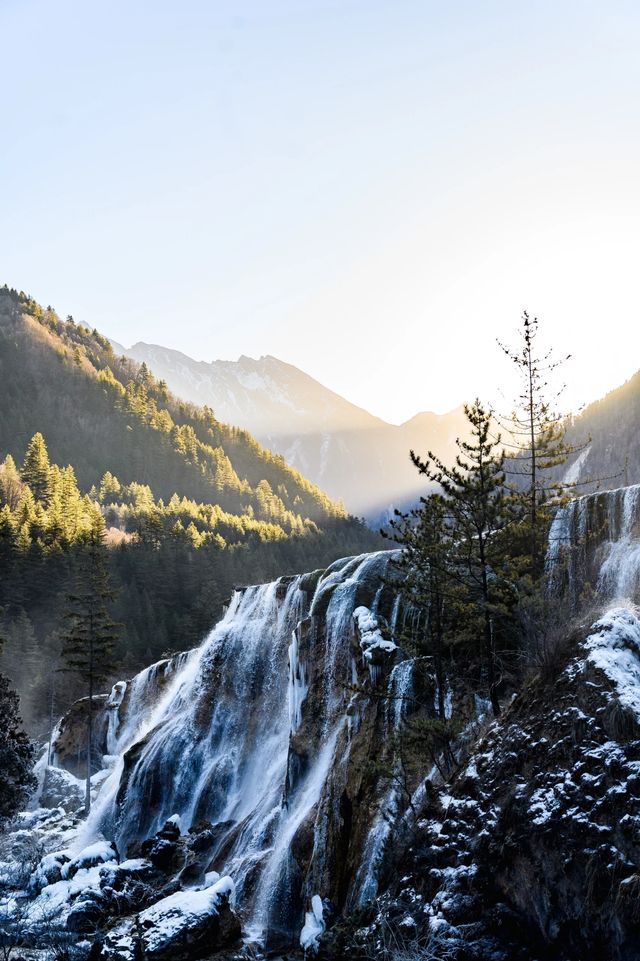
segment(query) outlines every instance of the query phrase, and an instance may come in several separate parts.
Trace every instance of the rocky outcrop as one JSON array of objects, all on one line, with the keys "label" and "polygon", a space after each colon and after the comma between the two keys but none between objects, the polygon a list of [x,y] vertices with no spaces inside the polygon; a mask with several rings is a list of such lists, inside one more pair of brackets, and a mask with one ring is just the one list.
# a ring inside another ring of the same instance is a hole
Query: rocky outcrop
[{"label": "rocky outcrop", "polygon": [[[93,724],[92,753],[94,774],[103,767],[103,756],[117,754],[120,747],[140,725],[141,719],[150,715],[167,687],[189,657],[191,652],[184,652],[167,659],[154,663],[130,680],[117,682],[109,695],[96,695],[93,699]],[[51,745],[53,761],[55,766],[79,778],[86,777],[86,751],[88,698],[83,698],[74,703],[68,712],[61,718],[54,732]]]},{"label": "rocky outcrop", "polygon": [[429,779],[415,817],[405,818],[387,865],[386,891],[374,906],[338,925],[323,938],[322,958],[369,958],[373,949],[383,958],[392,938],[400,945],[430,944],[435,956],[459,961],[490,958],[494,961],[580,961],[587,957],[611,961],[634,961],[640,954],[640,721],[631,698],[640,694],[640,621],[622,609],[585,630],[577,649],[573,638],[555,675],[533,679],[513,701],[503,718],[483,731],[461,769],[446,787],[435,778]]},{"label": "rocky outcrop", "polygon": [[177,892],[166,897],[115,928],[94,944],[89,955],[89,961],[136,961],[140,958],[150,961],[197,961],[237,942],[241,931],[240,923],[232,908],[234,887],[230,878],[223,878],[201,891]]},{"label": "rocky outcrop", "polygon": [[43,781],[38,800],[41,806],[47,808],[61,808],[67,813],[81,809],[84,804],[84,793],[80,782],[74,776],[64,769],[49,766],[44,770]]},{"label": "rocky outcrop", "polygon": [[[55,764],[79,778],[86,777],[87,755],[87,722],[89,698],[83,698],[74,703],[70,709],[59,722],[54,735],[53,748]],[[102,765],[102,756],[107,753],[108,716],[105,709],[108,695],[97,695],[93,697],[92,773],[98,772]]]}]

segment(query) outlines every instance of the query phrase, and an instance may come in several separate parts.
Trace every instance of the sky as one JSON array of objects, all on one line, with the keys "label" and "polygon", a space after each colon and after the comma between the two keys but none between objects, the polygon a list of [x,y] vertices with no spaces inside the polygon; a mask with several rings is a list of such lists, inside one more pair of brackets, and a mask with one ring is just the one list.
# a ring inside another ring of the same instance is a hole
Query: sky
[{"label": "sky", "polygon": [[294,364],[369,411],[397,424],[421,410],[445,411],[477,395],[493,402],[509,376],[495,339],[514,341],[523,308],[540,318],[541,339],[573,358],[565,369],[567,410],[602,395],[640,368],[640,320],[637,291],[640,215],[640,5],[630,2],[385,0],[126,0],[101,4],[75,0],[0,0],[0,191],[0,280],[128,345],[140,340],[163,344],[202,360],[271,354]]}]

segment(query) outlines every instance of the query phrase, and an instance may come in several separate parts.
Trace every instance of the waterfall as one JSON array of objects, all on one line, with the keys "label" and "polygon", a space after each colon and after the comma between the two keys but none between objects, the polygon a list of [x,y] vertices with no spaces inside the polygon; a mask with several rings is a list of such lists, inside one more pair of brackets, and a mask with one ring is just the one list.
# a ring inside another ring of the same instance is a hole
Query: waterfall
[{"label": "waterfall", "polygon": [[[397,779],[393,779],[382,804],[378,815],[374,820],[368,834],[357,878],[358,896],[358,904],[363,905],[377,895],[378,885],[378,871],[385,844],[391,832],[391,825],[401,806],[400,774],[398,762],[396,760],[396,771]],[[386,709],[386,734],[389,739],[395,731],[399,730],[411,696],[413,684],[413,660],[405,659],[394,667],[389,677],[388,686],[389,697]]]},{"label": "waterfall", "polygon": [[[169,817],[179,813],[182,831],[204,820],[213,824],[216,840],[209,867],[233,878],[248,931],[296,940],[304,921],[304,910],[314,894],[355,905],[375,889],[384,809],[398,801],[369,786],[371,811],[380,808],[372,830],[356,831],[353,825],[359,816],[350,799],[351,784],[362,778],[363,761],[378,749],[400,724],[412,673],[388,633],[401,616],[400,602],[386,582],[396,552],[385,551],[337,561],[323,573],[293,577],[236,591],[223,618],[197,650],[146,669],[129,682],[115,685],[107,702],[107,748],[112,768],[78,842],[78,847],[101,834],[115,841],[123,855],[129,843],[153,835]],[[354,878],[338,877],[347,851],[360,867]],[[367,696],[367,688],[385,683],[392,699]],[[359,624],[366,624],[366,637],[359,634]]]},{"label": "waterfall", "polygon": [[580,594],[588,585],[597,596],[608,602],[635,603],[640,599],[640,484],[611,491],[599,492],[575,499],[558,511],[551,526],[547,559],[547,569],[551,586],[557,593],[566,592],[576,608],[579,604]]}]

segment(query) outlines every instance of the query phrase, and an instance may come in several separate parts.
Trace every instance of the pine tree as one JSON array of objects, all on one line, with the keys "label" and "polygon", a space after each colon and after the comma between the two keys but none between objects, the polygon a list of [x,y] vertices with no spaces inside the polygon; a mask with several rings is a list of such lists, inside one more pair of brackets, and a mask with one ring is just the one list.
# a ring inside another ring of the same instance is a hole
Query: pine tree
[{"label": "pine tree", "polygon": [[31,439],[28,445],[21,473],[23,482],[28,485],[37,501],[43,501],[46,496],[49,477],[49,459],[44,437],[38,431]]},{"label": "pine tree", "polygon": [[486,659],[488,689],[493,712],[496,717],[501,713],[498,692],[500,680],[497,671],[495,640],[496,619],[505,613],[505,596],[509,593],[510,573],[506,572],[506,557],[501,536],[513,523],[505,485],[504,456],[500,437],[492,438],[492,415],[477,400],[464,408],[470,429],[469,441],[457,441],[459,452],[454,466],[448,467],[430,451],[425,461],[411,450],[411,459],[420,472],[441,489],[454,548],[450,568],[466,591],[466,610],[460,613],[459,620],[467,624],[476,642],[481,638],[480,646]]},{"label": "pine tree", "polygon": [[[37,782],[33,774],[34,749],[23,729],[19,709],[19,699],[5,675],[0,672],[0,826],[15,815],[24,806]],[[5,640],[0,636],[0,651]]]},{"label": "pine tree", "polygon": [[19,697],[11,687],[8,679],[4,674],[0,674],[0,823],[14,816],[25,805],[31,791],[36,785],[36,780],[32,772],[34,757],[34,749],[22,727],[19,711]]},{"label": "pine tree", "polygon": [[450,526],[447,520],[447,503],[441,495],[435,493],[426,498],[421,498],[420,505],[406,514],[396,511],[395,519],[391,521],[391,539],[402,546],[402,554],[396,566],[400,576],[392,583],[404,603],[418,615],[418,623],[424,623],[424,631],[403,640],[403,647],[414,650],[416,656],[427,657],[433,664],[437,688],[438,716],[441,722],[446,720],[445,701],[446,678],[444,661],[446,612],[455,588],[451,570],[453,546]]},{"label": "pine tree", "polygon": [[14,460],[11,455],[7,455],[0,467],[0,495],[4,504],[8,506],[11,511],[15,510],[20,498],[22,490],[22,481]]},{"label": "pine tree", "polygon": [[552,515],[574,486],[550,478],[549,472],[563,464],[569,455],[586,445],[568,445],[565,440],[565,417],[554,409],[563,388],[550,396],[549,378],[570,356],[555,361],[552,349],[540,356],[536,350],[539,322],[524,311],[519,332],[520,345],[512,350],[498,341],[500,348],[517,369],[521,379],[521,389],[516,401],[516,408],[507,419],[508,431],[512,439],[509,445],[512,461],[508,466],[508,474],[523,478],[516,492],[524,509],[528,543],[528,565],[531,576],[536,579],[542,574],[544,551]]},{"label": "pine tree", "polygon": [[69,465],[61,471],[61,489],[60,493],[61,511],[64,536],[68,543],[73,543],[81,533],[83,504],[81,495],[77,485],[75,474],[73,467]]},{"label": "pine tree", "polygon": [[107,680],[113,669],[111,661],[114,643],[118,635],[118,626],[111,618],[108,612],[108,604],[115,598],[110,586],[104,541],[105,527],[101,514],[96,513],[90,530],[85,536],[79,560],[75,592],[67,596],[67,608],[65,616],[67,628],[63,636],[62,658],[65,665],[63,669],[76,674],[84,683],[88,692],[87,715],[87,768],[85,810],[88,815],[90,808],[90,780],[92,773],[93,700],[97,688]]}]

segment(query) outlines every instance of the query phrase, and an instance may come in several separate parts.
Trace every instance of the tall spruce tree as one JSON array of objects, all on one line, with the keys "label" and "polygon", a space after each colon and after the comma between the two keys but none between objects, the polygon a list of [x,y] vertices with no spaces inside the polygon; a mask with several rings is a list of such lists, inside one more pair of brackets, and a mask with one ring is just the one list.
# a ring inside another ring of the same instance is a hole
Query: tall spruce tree
[{"label": "tall spruce tree", "polygon": [[31,439],[28,445],[21,473],[22,480],[29,486],[36,501],[43,501],[47,493],[50,466],[48,453],[43,435],[38,431]]},{"label": "tall spruce tree", "polygon": [[79,553],[75,592],[67,595],[67,609],[65,613],[66,629],[63,634],[62,657],[65,666],[61,669],[75,673],[85,683],[87,692],[87,741],[85,811],[89,813],[91,804],[90,789],[93,761],[93,699],[97,688],[105,682],[113,671],[112,658],[113,646],[118,634],[119,627],[109,615],[108,606],[115,596],[111,588],[107,565],[104,520],[96,510],[91,529],[84,537],[84,542]]},{"label": "tall spruce tree", "polygon": [[513,523],[504,470],[504,455],[500,437],[492,437],[492,414],[478,400],[464,408],[470,430],[469,441],[457,441],[459,452],[452,467],[447,466],[430,451],[425,460],[411,450],[411,459],[420,472],[440,488],[453,546],[450,567],[464,589],[458,604],[460,622],[465,624],[477,646],[485,656],[488,691],[494,716],[501,714],[498,690],[500,682],[495,647],[496,620],[506,614],[506,601],[512,588],[511,573],[508,568],[504,534]]},{"label": "tall spruce tree", "polygon": [[[33,774],[34,749],[23,729],[19,709],[19,699],[6,676],[0,672],[0,825],[12,817],[23,807],[37,782]],[[5,639],[0,635],[0,652]]]}]

